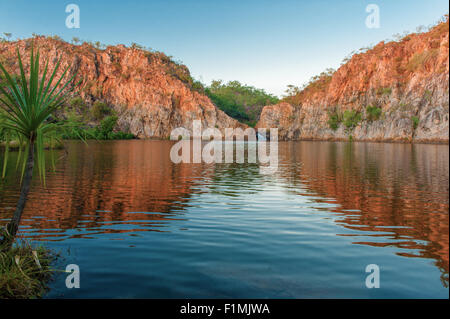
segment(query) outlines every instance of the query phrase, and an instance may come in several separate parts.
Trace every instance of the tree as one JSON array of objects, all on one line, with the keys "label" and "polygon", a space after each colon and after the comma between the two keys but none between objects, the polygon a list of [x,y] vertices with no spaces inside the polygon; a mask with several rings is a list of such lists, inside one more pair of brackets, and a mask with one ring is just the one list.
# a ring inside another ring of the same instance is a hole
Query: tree
[{"label": "tree", "polygon": [[16,81],[0,62],[0,68],[5,79],[4,85],[0,87],[0,106],[0,129],[6,138],[6,145],[3,168],[7,166],[9,142],[13,137],[19,141],[19,157],[18,161],[22,161],[21,185],[20,196],[13,216],[6,228],[6,233],[3,239],[7,247],[11,247],[18,229],[23,211],[25,207],[29,191],[35,164],[37,165],[41,179],[45,183],[44,141],[54,141],[62,131],[68,129],[62,124],[52,123],[48,120],[54,112],[62,107],[68,94],[75,89],[81,81],[76,84],[72,83],[77,73],[75,72],[68,80],[64,80],[70,67],[68,65],[54,85],[52,85],[60,65],[61,60],[58,61],[47,81],[48,60],[41,76],[40,74],[39,59],[40,59],[39,50],[35,56],[32,45],[30,57],[29,75],[27,76],[22,63],[21,56],[17,48],[17,53],[20,72]]},{"label": "tree", "polygon": [[278,102],[278,98],[272,95],[267,93],[263,90],[248,85],[244,85],[237,81],[230,81],[226,84],[219,80],[213,80],[210,86],[204,89],[206,95],[210,98],[212,102],[228,115],[248,125],[253,126],[257,123],[263,107],[270,104],[274,104]]},{"label": "tree", "polygon": [[12,36],[12,33],[4,32],[3,34],[8,38],[8,42]]},{"label": "tree", "polygon": [[103,48],[103,44],[99,41],[95,41],[97,42],[94,42],[94,47],[98,49],[102,49]]},{"label": "tree", "polygon": [[77,37],[73,37],[72,40],[72,41],[74,44],[78,44],[80,41],[81,40]]}]

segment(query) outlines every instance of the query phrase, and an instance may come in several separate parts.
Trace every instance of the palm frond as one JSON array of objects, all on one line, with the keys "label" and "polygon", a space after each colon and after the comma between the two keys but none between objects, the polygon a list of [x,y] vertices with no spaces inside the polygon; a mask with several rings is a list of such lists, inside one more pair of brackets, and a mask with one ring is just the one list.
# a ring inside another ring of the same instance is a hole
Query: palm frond
[{"label": "palm frond", "polygon": [[[0,87],[0,130],[6,141],[6,145],[2,170],[2,176],[5,176],[9,153],[9,144],[12,139],[19,140],[19,155],[15,168],[19,168],[21,161],[21,179],[23,176],[30,147],[36,152],[35,161],[41,181],[45,184],[45,175],[46,169],[44,148],[48,141],[52,146],[59,135],[71,129],[63,123],[59,124],[47,122],[51,115],[64,104],[67,97],[81,82],[73,84],[77,74],[76,72],[67,79],[69,65],[57,76],[62,59],[58,60],[53,70],[49,72],[49,61],[46,62],[42,73],[40,69],[40,52],[31,46],[30,61],[28,73],[26,72],[19,49],[17,49],[19,72],[17,76],[10,74],[0,61],[0,70],[3,75],[4,81]],[[52,167],[55,167],[52,153]]]}]

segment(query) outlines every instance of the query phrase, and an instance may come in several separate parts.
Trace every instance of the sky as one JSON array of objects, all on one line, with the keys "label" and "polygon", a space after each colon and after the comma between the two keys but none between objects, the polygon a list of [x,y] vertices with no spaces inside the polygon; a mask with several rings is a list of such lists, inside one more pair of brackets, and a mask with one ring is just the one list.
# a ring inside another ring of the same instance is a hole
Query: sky
[{"label": "sky", "polygon": [[[266,0],[140,0],[118,1],[88,0],[0,0],[0,35],[4,32],[12,33],[12,39],[31,37],[32,33],[47,35],[57,35],[69,42],[74,36],[84,40],[109,44],[122,44],[129,45],[133,42],[165,53],[188,66],[193,77],[208,85],[212,79],[233,80],[265,90],[269,93],[281,96],[289,83],[300,86],[312,77],[330,67],[337,69],[342,61],[351,51],[392,38],[393,34],[416,30],[417,25],[429,26],[449,11],[448,0],[342,0],[338,1]],[[68,4],[77,4],[80,10],[80,28],[67,29],[65,21],[68,15],[65,10]],[[365,12],[370,3],[379,7],[379,28],[367,28],[365,19],[374,12]]]}]

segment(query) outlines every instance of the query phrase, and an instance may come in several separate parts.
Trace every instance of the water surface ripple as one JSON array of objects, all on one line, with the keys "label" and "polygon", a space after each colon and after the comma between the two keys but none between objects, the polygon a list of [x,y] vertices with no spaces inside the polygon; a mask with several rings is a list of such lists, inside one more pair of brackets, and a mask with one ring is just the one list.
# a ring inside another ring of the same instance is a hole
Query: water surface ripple
[{"label": "water surface ripple", "polygon": [[[64,275],[57,275],[46,297],[198,298],[410,298],[421,297],[448,298],[449,196],[449,160],[448,145],[420,145],[376,143],[315,142],[280,142],[279,147],[279,170],[274,174],[261,174],[259,164],[173,164],[169,157],[171,141],[142,141],[80,142],[68,142],[66,151],[59,151],[56,171],[48,174],[46,188],[35,178],[21,226],[21,236],[40,241],[63,255],[55,266],[62,269],[68,264],[78,264],[81,271],[81,289],[66,289]],[[4,225],[12,214],[18,197],[18,177],[11,166],[7,179],[0,183],[0,224]],[[365,285],[365,266],[376,263],[381,269],[381,288],[368,290]]]}]

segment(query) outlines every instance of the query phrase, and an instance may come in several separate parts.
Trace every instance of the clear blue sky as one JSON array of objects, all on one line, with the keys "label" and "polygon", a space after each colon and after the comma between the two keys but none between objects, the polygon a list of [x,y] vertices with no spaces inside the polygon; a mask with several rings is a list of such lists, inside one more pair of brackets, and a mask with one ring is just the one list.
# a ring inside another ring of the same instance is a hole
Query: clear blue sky
[{"label": "clear blue sky", "polygon": [[[126,1],[76,0],[69,1],[43,0],[0,0],[0,32],[12,32],[14,38],[30,37],[32,33],[48,35],[58,35],[68,41],[75,36],[83,40],[98,41],[107,44],[129,44],[133,42],[164,52],[185,63],[190,69],[193,76],[207,84],[213,79],[235,80],[264,89],[270,93],[281,95],[288,84],[301,85],[311,77],[330,67],[337,68],[344,57],[351,51],[381,41],[406,30],[413,31],[419,26],[432,24],[448,11],[448,0],[349,0],[333,1],[317,0],[313,1],[289,0],[268,1],[264,0],[183,0],[130,0]],[[64,7],[71,3],[78,4],[81,12],[81,29],[68,29],[65,25],[67,14]],[[380,29],[370,29],[365,26],[366,6],[372,2],[380,7]]]}]

